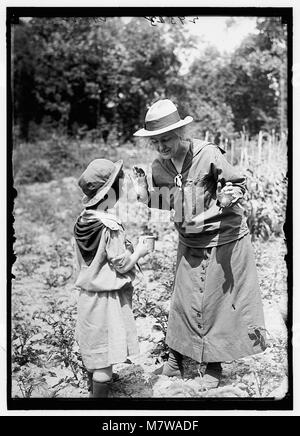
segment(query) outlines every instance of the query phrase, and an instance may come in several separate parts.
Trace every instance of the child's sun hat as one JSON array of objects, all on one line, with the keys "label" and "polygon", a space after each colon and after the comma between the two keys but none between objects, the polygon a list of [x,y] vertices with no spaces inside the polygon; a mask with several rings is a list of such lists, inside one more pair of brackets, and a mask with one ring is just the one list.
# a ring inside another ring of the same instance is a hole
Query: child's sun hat
[{"label": "child's sun hat", "polygon": [[192,122],[193,118],[190,116],[188,116],[183,119],[181,119],[176,106],[171,100],[167,99],[163,99],[156,102],[150,107],[146,114],[145,119],[145,124],[144,128],[139,130],[132,136],[146,137],[158,135],[167,132],[184,126]]},{"label": "child's sun hat", "polygon": [[116,179],[120,174],[122,170],[123,165],[123,161],[121,159],[115,163],[109,160],[105,159],[95,159],[90,163],[80,177],[78,181],[78,185],[79,185],[84,194],[82,202],[85,207],[89,207],[94,205],[104,198],[109,191],[111,187]]}]

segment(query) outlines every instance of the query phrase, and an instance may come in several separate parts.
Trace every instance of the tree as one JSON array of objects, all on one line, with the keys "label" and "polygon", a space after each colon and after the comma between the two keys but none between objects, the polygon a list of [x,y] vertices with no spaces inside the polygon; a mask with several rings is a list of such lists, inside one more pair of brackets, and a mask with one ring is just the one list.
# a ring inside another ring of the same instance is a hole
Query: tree
[{"label": "tree", "polygon": [[227,61],[226,56],[222,56],[214,46],[208,46],[197,59],[195,59],[186,78],[188,100],[185,104],[189,106],[190,113],[192,113],[200,131],[203,133],[208,130],[213,133],[219,132],[229,134],[233,131],[233,115],[230,107],[225,100],[224,87],[231,73],[226,67]]},{"label": "tree", "polygon": [[286,77],[283,73],[286,63],[286,28],[277,18],[258,18],[257,22],[258,34],[248,36],[233,54],[230,62],[226,69],[230,71],[229,79],[224,88],[226,96],[225,101],[231,106],[234,116],[235,129],[240,130],[245,126],[251,134],[256,134],[261,129],[273,129],[282,130],[286,124]]},{"label": "tree", "polygon": [[34,118],[37,109],[37,103],[34,94],[34,55],[34,48],[31,42],[29,29],[24,23],[20,22],[20,24],[12,27],[12,86],[13,112],[14,124],[20,126],[20,135],[26,140],[28,140],[30,119]]},{"label": "tree", "polygon": [[[131,137],[134,130],[143,121],[146,105],[161,95],[173,96],[184,92],[184,87],[178,78],[181,64],[175,52],[175,45],[183,44],[186,39],[182,36],[167,40],[166,36],[170,30],[166,27],[152,28],[143,18],[134,18],[126,22],[120,18],[108,18],[105,23],[81,18],[75,22],[71,19],[55,18],[51,19],[33,18],[27,25],[27,39],[31,45],[35,47],[35,54],[32,59],[34,87],[34,98],[39,108],[39,114],[42,119],[48,118],[54,126],[63,126],[71,135],[80,126],[90,129],[99,129],[106,134],[115,126],[125,139]],[[17,46],[17,55],[22,52],[22,46]],[[21,89],[23,84],[16,75],[18,85]],[[17,101],[20,94],[16,94]]]}]

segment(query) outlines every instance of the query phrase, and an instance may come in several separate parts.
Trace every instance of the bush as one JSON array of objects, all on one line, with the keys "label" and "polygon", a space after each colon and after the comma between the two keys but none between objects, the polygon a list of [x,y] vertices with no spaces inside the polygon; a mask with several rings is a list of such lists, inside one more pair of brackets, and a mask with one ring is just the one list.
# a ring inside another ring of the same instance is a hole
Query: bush
[{"label": "bush", "polygon": [[47,145],[46,150],[44,156],[50,164],[56,173],[63,171],[67,168],[71,171],[75,168],[82,165],[79,158],[76,154],[77,148],[79,148],[78,143],[74,144],[65,137],[53,134],[51,138],[47,141]]},{"label": "bush", "polygon": [[259,175],[248,169],[247,171],[248,191],[247,190],[244,206],[246,210],[247,222],[249,228],[253,239],[258,238],[266,240],[273,236],[280,236],[283,231],[283,225],[285,221],[286,215],[287,189],[287,179],[283,172],[279,175],[261,174]]},{"label": "bush", "polygon": [[50,165],[47,160],[34,158],[24,162],[21,166],[19,170],[16,175],[16,182],[20,184],[28,184],[35,183],[48,182],[52,180],[53,176]]}]

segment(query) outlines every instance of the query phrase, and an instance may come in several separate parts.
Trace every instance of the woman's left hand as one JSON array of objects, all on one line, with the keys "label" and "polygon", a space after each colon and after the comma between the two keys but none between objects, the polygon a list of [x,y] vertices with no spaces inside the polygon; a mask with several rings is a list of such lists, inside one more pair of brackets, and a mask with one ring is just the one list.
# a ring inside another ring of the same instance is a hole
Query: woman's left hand
[{"label": "woman's left hand", "polygon": [[237,188],[232,185],[232,182],[226,182],[225,186],[222,189],[222,185],[219,181],[217,185],[217,190],[216,194],[219,205],[222,208],[226,207],[230,207],[232,204],[236,203],[241,196],[237,191],[239,191],[239,189],[235,189]]}]

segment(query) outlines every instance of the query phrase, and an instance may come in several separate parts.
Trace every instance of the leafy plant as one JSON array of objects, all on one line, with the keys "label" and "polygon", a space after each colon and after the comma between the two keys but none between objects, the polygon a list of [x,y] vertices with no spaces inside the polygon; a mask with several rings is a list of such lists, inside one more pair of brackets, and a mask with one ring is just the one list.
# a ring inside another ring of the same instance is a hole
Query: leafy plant
[{"label": "leafy plant", "polygon": [[14,366],[14,370],[29,363],[40,364],[40,358],[41,350],[36,349],[34,346],[34,342],[41,336],[38,327],[32,324],[32,319],[28,317],[24,316],[22,312],[15,314],[13,321],[12,349],[12,354]]},{"label": "leafy plant", "polygon": [[36,367],[32,368],[33,367],[23,367],[18,375],[17,383],[22,394],[23,398],[30,398],[32,395],[34,390],[40,387],[44,387],[45,391],[45,379],[44,375],[42,371]]},{"label": "leafy plant", "polygon": [[283,225],[285,221],[285,217],[287,196],[287,178],[282,174],[276,177],[276,174],[259,175],[255,174],[253,170],[247,169],[248,190],[243,205],[246,209],[247,223],[251,233],[254,239],[259,237],[265,240],[269,239],[272,235],[279,236],[283,233]]},{"label": "leafy plant", "polygon": [[[74,335],[76,319],[76,304],[72,289],[73,251],[71,240],[74,221],[80,210],[80,194],[76,185],[76,177],[63,178],[44,184],[19,186],[15,206],[15,221],[16,241],[14,248],[17,257],[16,268],[16,279],[13,284],[12,335],[12,351],[13,395],[27,397],[46,396],[86,396],[86,374]],[[123,381],[114,384],[116,396],[152,395],[156,383],[150,376],[151,367],[167,359],[168,349],[163,338],[166,333],[170,299],[172,295],[178,236],[173,224],[168,222],[158,223],[148,221],[148,213],[132,204],[133,212],[139,219],[126,224],[127,236],[134,242],[142,230],[151,232],[157,237],[155,253],[141,260],[142,274],[138,275],[133,300],[134,316],[144,325],[151,325],[143,337],[143,326],[138,335],[149,345],[143,368],[128,364],[127,370],[117,369]],[[256,167],[254,172],[247,171],[248,181],[249,226],[255,238],[254,245],[263,299],[274,302],[281,295],[286,293],[286,269],[284,261],[286,249],[282,240],[281,225],[284,219],[286,196],[286,180],[283,175],[259,172]],[[168,391],[177,395],[181,392],[188,396],[242,396],[241,389],[245,396],[265,396],[278,387],[286,375],[286,342],[273,337],[268,348],[261,356],[238,364],[232,363],[232,370],[223,382],[227,386],[223,386],[216,392],[204,392],[192,384],[198,382],[196,373],[189,363],[191,376],[190,387]],[[127,162],[139,158],[135,149],[121,146],[118,151]],[[86,158],[97,155],[95,145],[82,141],[81,150],[86,152]],[[254,329],[253,341],[262,340]],[[264,230],[263,224],[269,225],[269,231]],[[27,144],[30,150],[34,150],[33,144]],[[166,389],[162,389],[161,396],[166,395]],[[110,148],[105,151],[110,156]]]},{"label": "leafy plant", "polygon": [[27,184],[36,183],[47,182],[51,181],[53,177],[50,165],[48,161],[44,159],[32,159],[24,162],[16,176],[16,182],[22,184]]},{"label": "leafy plant", "polygon": [[69,306],[68,304],[60,303],[61,304],[52,303],[50,312],[39,313],[38,317],[48,324],[47,325],[51,327],[51,331],[45,334],[45,342],[49,345],[51,345],[52,350],[49,359],[54,363],[59,364],[63,363],[66,368],[70,368],[76,381],[79,381],[82,376],[84,371],[78,347],[75,341],[74,332],[75,334],[76,312],[76,306]]}]

